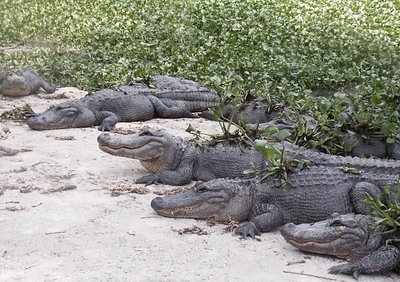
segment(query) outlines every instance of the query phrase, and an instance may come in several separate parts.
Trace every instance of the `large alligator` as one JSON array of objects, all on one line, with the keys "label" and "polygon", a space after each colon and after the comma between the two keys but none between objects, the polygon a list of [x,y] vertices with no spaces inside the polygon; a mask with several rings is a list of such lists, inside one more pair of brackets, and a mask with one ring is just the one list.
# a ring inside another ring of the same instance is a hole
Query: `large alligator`
[{"label": "large alligator", "polygon": [[282,179],[275,175],[267,177],[264,182],[242,179],[219,179],[198,183],[186,192],[153,199],[150,205],[158,214],[169,217],[204,219],[213,218],[218,221],[228,221],[232,220],[247,221],[236,228],[235,233],[240,235],[253,237],[261,232],[267,232],[286,223],[292,222],[297,224],[302,223],[316,222],[327,218],[334,213],[344,214],[353,212],[366,214],[370,210],[363,202],[366,192],[375,198],[379,198],[385,202],[383,189],[387,187],[393,187],[397,185],[399,178],[397,173],[387,174],[372,172],[364,172],[360,174],[346,173],[337,167],[317,166],[298,172],[289,174],[288,178],[292,187],[289,191],[282,188]]},{"label": "large alligator", "polygon": [[338,274],[340,273],[353,275],[356,279],[361,273],[385,273],[394,270],[400,271],[400,250],[395,244],[384,247],[385,237],[378,233],[369,232],[374,220],[369,216],[358,214],[347,214],[341,215],[337,214],[325,220],[311,224],[305,223],[297,225],[290,223],[284,225],[280,230],[286,241],[300,250],[308,252],[335,256],[352,262],[332,267],[329,270],[330,273]]},{"label": "large alligator", "polygon": [[[170,89],[166,86],[162,89],[151,89],[138,84],[120,87],[124,90],[102,90],[79,99],[51,106],[49,109],[42,113],[38,114],[33,113],[28,116],[27,123],[30,128],[38,130],[43,130],[78,127],[87,127],[99,125],[99,130],[104,131],[110,131],[118,121],[143,121],[158,117],[169,118],[196,117],[192,112],[199,112],[207,109],[217,103],[218,96],[216,92],[209,90],[182,90]],[[186,85],[184,81],[182,85]]]},{"label": "large alligator", "polygon": [[154,174],[141,177],[135,182],[148,184],[155,183],[162,183],[172,185],[181,185],[189,183],[192,180],[208,180],[223,177],[237,177],[244,176],[243,171],[253,166],[260,170],[265,168],[265,161],[261,155],[255,150],[249,147],[231,146],[225,146],[221,144],[211,147],[198,147],[195,142],[179,138],[169,134],[162,130],[153,129],[148,127],[143,127],[139,132],[127,135],[114,133],[104,133],[98,136],[99,148],[103,151],[116,156],[138,159],[145,168]]},{"label": "large alligator", "polygon": [[[244,177],[243,171],[253,168],[260,171],[266,169],[268,165],[262,155],[252,147],[248,146],[221,144],[199,147],[194,141],[184,140],[169,134],[162,130],[151,129],[147,127],[131,135],[103,133],[98,138],[99,148],[105,152],[117,156],[138,159],[144,167],[155,174],[139,178],[136,183],[162,183],[172,185],[182,185],[194,180],[206,181],[217,178],[226,178]],[[302,148],[287,142],[282,143],[276,143],[272,145],[284,151],[289,159],[294,158],[308,160],[315,165],[323,165],[327,167],[337,167],[341,166],[355,168],[361,171],[378,172],[384,174],[396,173],[400,168],[400,161],[390,160],[364,159],[353,157],[334,156]]]},{"label": "large alligator", "polygon": [[14,72],[6,71],[0,71],[0,94],[7,96],[17,97],[30,95],[31,94],[36,94],[41,88],[48,93],[53,93],[56,89],[43,80],[36,71],[32,70],[25,70],[21,75]]}]

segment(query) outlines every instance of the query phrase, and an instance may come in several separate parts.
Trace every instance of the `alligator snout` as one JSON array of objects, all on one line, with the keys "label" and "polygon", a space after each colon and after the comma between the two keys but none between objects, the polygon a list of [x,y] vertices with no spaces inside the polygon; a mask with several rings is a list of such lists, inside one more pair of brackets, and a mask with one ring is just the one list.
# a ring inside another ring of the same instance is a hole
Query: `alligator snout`
[{"label": "alligator snout", "polygon": [[100,134],[97,138],[97,140],[100,145],[103,145],[109,143],[110,138],[112,137],[111,134],[107,133],[104,133]]},{"label": "alligator snout", "polygon": [[151,206],[154,210],[158,211],[156,210],[161,209],[163,201],[163,198],[161,197],[158,197],[154,198],[151,202]]},{"label": "alligator snout", "polygon": [[285,237],[292,233],[296,227],[297,226],[293,223],[288,223],[286,224],[280,228],[280,230],[281,234]]}]

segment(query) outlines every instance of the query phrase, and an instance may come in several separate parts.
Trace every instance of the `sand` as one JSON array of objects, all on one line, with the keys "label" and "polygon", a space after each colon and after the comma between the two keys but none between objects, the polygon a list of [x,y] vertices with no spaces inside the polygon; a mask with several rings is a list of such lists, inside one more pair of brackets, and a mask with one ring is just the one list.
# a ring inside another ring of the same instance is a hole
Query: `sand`
[{"label": "sand", "polygon": [[[328,268],[343,262],[334,258],[303,253],[286,243],[277,231],[260,236],[258,240],[249,239],[243,240],[224,230],[225,225],[207,226],[206,222],[187,219],[172,219],[159,216],[150,208],[150,202],[158,192],[177,188],[165,185],[146,186],[133,183],[138,177],[148,174],[138,161],[109,155],[98,149],[96,138],[100,133],[96,128],[68,129],[45,131],[30,130],[26,124],[12,121],[0,121],[0,147],[16,150],[9,156],[0,150],[0,281],[308,281],[353,281],[349,276],[328,274]],[[0,114],[5,111],[29,103],[35,111],[43,111],[50,105],[82,96],[86,92],[73,88],[62,88],[52,95],[43,94],[14,99],[0,96]],[[191,137],[185,130],[190,123],[203,132],[212,133],[219,131],[218,123],[201,119],[155,119],[147,122],[119,123],[118,128],[137,129],[145,125],[163,128],[174,134],[184,137]],[[112,197],[111,190],[118,187],[149,188],[146,194],[131,193]],[[358,281],[395,281],[399,276],[391,273],[390,277],[362,275]],[[178,230],[197,226],[208,233],[204,235],[190,234],[180,234]],[[304,276],[299,273],[322,277]]]}]

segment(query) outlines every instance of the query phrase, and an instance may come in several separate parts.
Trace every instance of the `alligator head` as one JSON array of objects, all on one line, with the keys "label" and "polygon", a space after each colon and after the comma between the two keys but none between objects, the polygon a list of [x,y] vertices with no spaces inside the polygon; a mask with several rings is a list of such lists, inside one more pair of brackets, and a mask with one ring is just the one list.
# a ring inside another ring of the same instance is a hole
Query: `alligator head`
[{"label": "alligator head", "polygon": [[168,134],[162,130],[158,130],[147,127],[145,127],[136,133],[127,135],[114,133],[103,133],[97,137],[98,145],[101,150],[112,155],[129,158],[138,159],[144,167],[150,171],[155,172],[166,170],[174,170],[180,163],[184,148],[184,144],[182,139],[176,137]]},{"label": "alligator head", "polygon": [[303,251],[314,253],[330,255],[349,260],[354,260],[363,257],[381,246],[382,240],[382,236],[368,232],[368,226],[373,222],[371,217],[359,214],[348,214],[342,215],[334,214],[332,217],[326,220],[310,224],[301,224],[297,225],[289,223],[280,228],[281,233],[287,242]]},{"label": "alligator head", "polygon": [[251,194],[250,184],[244,185],[245,180],[225,179],[216,179],[206,182],[199,182],[185,192],[167,196],[154,198],[151,203],[151,207],[160,215],[168,217],[183,218],[208,219],[212,218],[218,221],[223,222],[233,220],[242,221],[248,219],[251,209],[251,203],[252,199]]},{"label": "alligator head", "polygon": [[11,72],[3,71],[0,75],[0,82],[2,83],[1,88],[2,93],[3,91],[3,95],[12,96],[25,96],[30,94],[30,89],[24,77],[13,72]]},{"label": "alligator head", "polygon": [[41,113],[36,113],[28,114],[26,123],[31,129],[40,130],[47,130],[69,128],[88,127],[92,126],[96,124],[96,118],[93,112],[87,108],[71,102],[67,102],[56,105],[50,106],[45,112]]}]

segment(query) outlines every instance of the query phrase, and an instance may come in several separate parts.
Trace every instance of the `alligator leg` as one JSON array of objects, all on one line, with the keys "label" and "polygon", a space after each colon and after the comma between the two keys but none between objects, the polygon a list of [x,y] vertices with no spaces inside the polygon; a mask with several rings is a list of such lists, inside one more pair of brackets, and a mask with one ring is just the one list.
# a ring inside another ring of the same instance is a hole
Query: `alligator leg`
[{"label": "alligator leg", "polygon": [[249,236],[253,238],[257,235],[260,235],[260,232],[267,232],[272,230],[277,227],[281,226],[284,222],[283,212],[276,206],[268,204],[262,204],[257,206],[253,210],[253,214],[259,214],[253,217],[252,217],[250,221],[245,222],[235,229],[235,234],[245,237]]},{"label": "alligator leg", "polygon": [[147,185],[160,183],[177,186],[187,184],[192,180],[193,176],[193,160],[187,159],[183,159],[177,170],[173,171],[164,170],[164,171],[157,172],[151,175],[143,176],[136,180],[136,183],[145,184]]},{"label": "alligator leg", "polygon": [[383,197],[382,193],[382,189],[379,188],[379,187],[372,183],[366,182],[360,182],[355,185],[355,187],[351,190],[350,195],[350,197],[354,208],[357,214],[358,213],[362,214],[366,214],[371,211],[370,210],[368,206],[366,206],[363,202],[365,198],[365,193],[368,193],[371,197],[380,199]]},{"label": "alligator leg", "polygon": [[180,118],[185,117],[192,118],[197,117],[197,116],[186,110],[179,107],[173,106],[175,107],[168,107],[158,98],[151,95],[147,97],[151,102],[152,103],[156,113],[158,117],[167,118]]},{"label": "alligator leg", "polygon": [[50,94],[55,92],[56,88],[50,85],[46,82],[42,80],[41,83],[40,87],[41,86],[44,89],[46,93]]},{"label": "alligator leg", "polygon": [[119,120],[117,116],[114,113],[106,111],[101,111],[101,112],[97,114],[96,119],[102,122],[98,128],[101,131],[109,131],[116,125]]},{"label": "alligator leg", "polygon": [[394,269],[400,262],[400,251],[396,246],[390,245],[386,247],[382,247],[376,251],[366,256],[355,262],[348,263],[336,266],[329,269],[329,273],[336,274],[348,274],[352,275],[356,280],[361,273],[372,274],[385,273]]}]

